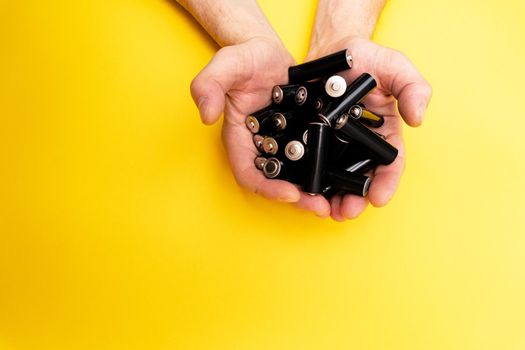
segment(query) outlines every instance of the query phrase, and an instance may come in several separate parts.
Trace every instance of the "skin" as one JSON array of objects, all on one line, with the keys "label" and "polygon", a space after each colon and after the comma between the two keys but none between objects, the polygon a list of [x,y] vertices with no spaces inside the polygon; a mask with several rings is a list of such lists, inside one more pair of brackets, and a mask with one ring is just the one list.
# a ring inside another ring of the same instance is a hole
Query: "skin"
[{"label": "skin", "polygon": [[308,55],[306,60],[314,59],[339,50],[347,48],[353,57],[353,68],[348,72],[342,73],[346,80],[351,81],[364,72],[368,72],[376,79],[378,86],[363,101],[369,110],[385,117],[385,125],[375,130],[387,137],[388,142],[397,148],[399,153],[395,161],[387,166],[379,166],[370,175],[374,178],[367,197],[365,198],[354,195],[337,195],[321,204],[326,208],[330,207],[331,217],[337,221],[356,218],[365,210],[369,203],[376,207],[381,207],[387,204],[395,193],[405,166],[405,149],[402,136],[402,120],[412,127],[418,126],[423,122],[424,115],[432,94],[432,88],[408,59],[398,51],[383,47],[370,41],[378,17],[386,1],[344,0],[325,0],[319,2]]},{"label": "skin", "polygon": [[[312,211],[321,217],[331,217],[338,221],[355,218],[367,207],[368,201],[375,206],[384,206],[395,192],[404,168],[404,150],[400,115],[411,127],[421,124],[425,110],[431,95],[431,88],[408,60],[399,52],[379,46],[368,40],[385,1],[345,0],[319,0],[314,28],[307,61],[347,47],[354,58],[354,68],[344,76],[349,82],[366,70],[378,80],[378,88],[363,101],[372,111],[385,116],[385,125],[378,129],[399,151],[399,156],[391,165],[378,167],[367,199],[352,195],[336,196],[329,202],[321,196],[310,196],[300,191],[296,186],[284,181],[267,179],[252,163],[257,154],[251,135],[244,125],[245,117],[270,103],[270,91],[274,85],[287,83],[287,67],[296,64],[254,0],[183,0],[179,1],[223,48],[219,50],[205,68],[196,76],[191,85],[192,96],[199,110],[203,124],[214,124],[224,114],[222,133],[223,140],[235,178],[240,185],[269,199],[293,203],[300,208]],[[352,21],[348,21],[349,13],[353,14]],[[399,110],[395,104],[398,99]]]}]

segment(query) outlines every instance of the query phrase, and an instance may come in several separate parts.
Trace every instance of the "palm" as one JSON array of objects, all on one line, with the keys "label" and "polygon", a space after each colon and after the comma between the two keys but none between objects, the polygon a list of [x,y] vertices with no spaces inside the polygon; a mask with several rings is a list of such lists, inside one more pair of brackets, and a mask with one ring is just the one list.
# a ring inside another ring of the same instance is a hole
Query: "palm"
[{"label": "palm", "polygon": [[252,135],[246,128],[244,122],[246,116],[270,104],[270,93],[272,86],[287,83],[287,68],[293,64],[293,59],[281,44],[260,38],[254,38],[243,43],[221,49],[207,66],[192,82],[192,94],[199,107],[203,121],[208,124],[213,123],[219,119],[221,113],[224,112],[223,139],[234,175],[239,184],[268,198],[296,203],[300,207],[313,211],[318,215],[324,217],[331,214],[334,219],[339,220],[358,216],[366,207],[369,199],[374,206],[385,205],[396,189],[404,166],[404,149],[401,135],[402,127],[394,96],[398,98],[401,114],[408,124],[418,125],[414,104],[423,101],[412,95],[423,94],[425,105],[430,97],[430,87],[405,58],[395,51],[383,48],[365,40],[345,40],[311,53],[310,58],[315,58],[348,47],[354,58],[354,68],[345,75],[349,82],[365,71],[371,73],[378,82],[378,87],[363,101],[369,110],[385,116],[385,123],[378,131],[399,150],[399,156],[391,165],[378,167],[374,172],[374,180],[370,189],[368,199],[352,195],[336,196],[329,203],[323,196],[310,196],[299,191],[296,186],[284,181],[266,179],[261,172],[256,169],[253,162],[258,153],[252,141]]},{"label": "palm", "polygon": [[246,116],[264,107],[270,103],[270,92],[273,86],[287,82],[287,68],[293,63],[293,59],[286,51],[276,50],[275,44],[270,43],[260,40],[253,40],[242,44],[224,49],[219,54],[228,56],[228,60],[235,60],[231,62],[235,67],[235,78],[227,92],[224,111],[223,138],[233,172],[237,180],[241,185],[272,199],[291,201],[296,201],[299,195],[295,186],[284,181],[268,180],[254,166],[254,160],[257,155],[257,151],[252,140],[252,135],[247,129],[244,123]]},{"label": "palm", "polygon": [[[332,217],[337,220],[356,217],[368,206],[368,199],[375,206],[383,206],[390,200],[397,187],[405,165],[405,154],[402,136],[402,128],[401,115],[409,125],[416,126],[420,124],[421,101],[426,101],[424,107],[425,109],[432,90],[407,59],[399,52],[382,47],[367,40],[359,39],[343,40],[310,55],[312,59],[347,47],[354,58],[354,65],[351,70],[342,74],[348,81],[352,81],[364,72],[368,72],[377,80],[378,86],[362,101],[369,110],[385,117],[384,125],[375,130],[385,136],[389,142],[399,150],[398,157],[391,165],[377,167],[373,172],[373,181],[367,198],[359,197],[354,195],[334,196],[330,201]],[[396,97],[399,101],[399,112],[396,103]]]}]

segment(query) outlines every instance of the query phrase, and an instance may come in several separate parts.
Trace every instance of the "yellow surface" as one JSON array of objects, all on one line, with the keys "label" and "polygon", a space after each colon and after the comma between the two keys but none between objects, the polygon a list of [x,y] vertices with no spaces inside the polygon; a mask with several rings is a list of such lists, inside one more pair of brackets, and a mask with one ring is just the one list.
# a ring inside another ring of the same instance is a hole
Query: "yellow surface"
[{"label": "yellow surface", "polygon": [[[398,194],[386,209],[368,209],[359,220],[342,224],[320,219],[285,204],[272,203],[238,188],[229,170],[219,136],[220,126],[202,127],[189,95],[189,83],[217,49],[180,8],[160,0],[3,1],[0,5],[0,349],[411,349],[512,350],[525,349],[525,107],[525,25],[523,0],[479,1],[391,1],[383,14],[374,40],[405,52],[432,83],[435,93],[424,127],[406,131],[408,165]],[[316,3],[309,0],[280,1],[266,0],[260,3],[297,59],[304,57]]]}]

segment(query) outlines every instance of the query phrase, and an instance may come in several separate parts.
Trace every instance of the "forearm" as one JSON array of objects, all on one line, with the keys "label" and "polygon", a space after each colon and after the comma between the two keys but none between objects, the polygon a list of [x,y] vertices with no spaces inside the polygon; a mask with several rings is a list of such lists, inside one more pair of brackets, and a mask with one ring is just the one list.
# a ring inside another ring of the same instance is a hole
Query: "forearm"
[{"label": "forearm", "polygon": [[205,29],[215,40],[220,46],[227,46],[241,43],[255,37],[273,40],[280,41],[278,37],[255,0],[177,0],[184,8],[190,12]]},{"label": "forearm", "polygon": [[385,4],[386,0],[319,0],[310,44],[310,48],[323,47],[332,43],[346,38],[353,37],[370,38],[373,33],[377,20]]}]

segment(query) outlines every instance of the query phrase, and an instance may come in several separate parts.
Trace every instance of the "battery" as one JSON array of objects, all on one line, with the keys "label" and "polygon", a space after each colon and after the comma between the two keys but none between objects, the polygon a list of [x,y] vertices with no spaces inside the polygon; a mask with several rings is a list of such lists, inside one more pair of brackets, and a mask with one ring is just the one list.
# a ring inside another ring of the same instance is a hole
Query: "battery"
[{"label": "battery", "polygon": [[363,145],[345,136],[336,129],[330,140],[328,161],[330,167],[337,167],[343,169],[348,167],[362,160],[370,157],[369,152]]},{"label": "battery", "polygon": [[248,129],[254,134],[261,133],[265,133],[272,129],[270,118],[274,113],[274,109],[271,105],[261,110],[256,112],[255,112],[250,115],[245,119],[245,123]]},{"label": "battery", "polygon": [[331,169],[326,172],[327,181],[334,187],[346,193],[358,195],[363,197],[367,195],[371,180],[369,177],[363,175],[350,172],[342,170],[337,170]]},{"label": "battery", "polygon": [[346,49],[327,56],[301,64],[295,66],[289,67],[288,72],[289,82],[292,83],[304,82],[329,76],[348,69],[352,68],[352,58]]},{"label": "battery", "polygon": [[349,113],[353,118],[370,127],[377,128],[381,127],[384,123],[384,118],[371,112],[367,110],[361,105],[355,105],[350,108]]},{"label": "battery", "polygon": [[359,102],[373,89],[378,85],[375,80],[369,73],[363,73],[354,81],[348,87],[344,95],[340,99],[326,115],[320,115],[320,118],[324,120],[331,125],[333,125],[334,121],[343,114],[347,113],[350,108]]},{"label": "battery", "polygon": [[306,193],[313,194],[321,194],[324,187],[324,173],[327,162],[327,152],[330,133],[330,127],[324,123],[314,122],[309,124],[308,131],[308,139],[306,155],[306,177],[304,182],[303,189]]},{"label": "battery", "polygon": [[374,159],[381,164],[389,164],[393,162],[397,156],[398,150],[365,126],[354,119],[347,114],[345,114],[338,118],[335,125],[335,129],[338,130],[347,137],[361,144],[368,149],[373,159]]}]

